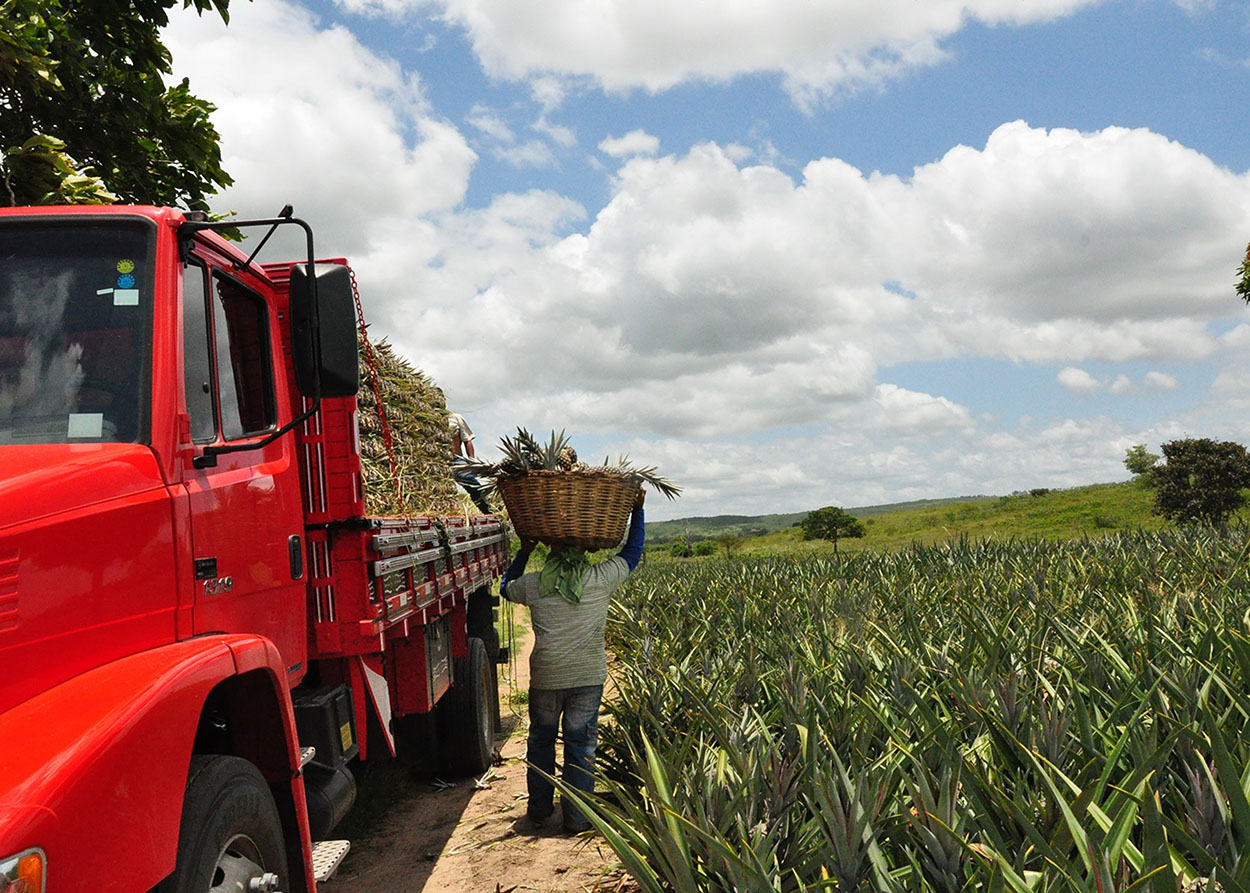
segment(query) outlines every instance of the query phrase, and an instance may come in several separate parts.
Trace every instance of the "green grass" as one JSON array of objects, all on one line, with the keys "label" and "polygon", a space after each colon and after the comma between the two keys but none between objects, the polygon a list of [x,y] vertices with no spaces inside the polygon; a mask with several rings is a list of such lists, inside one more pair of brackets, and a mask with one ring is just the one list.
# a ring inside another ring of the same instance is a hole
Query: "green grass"
[{"label": "green grass", "polygon": [[[1152,513],[1153,491],[1140,482],[1126,482],[1048,491],[1039,495],[1021,494],[1002,497],[977,497],[926,504],[913,508],[867,513],[857,509],[848,510],[862,520],[867,532],[865,538],[840,540],[839,551],[894,550],[917,544],[938,544],[968,539],[978,540],[1031,539],[1062,540],[1134,530],[1159,530],[1163,520]],[[824,541],[803,541],[799,529],[790,527],[764,535],[743,538],[739,552],[748,555],[820,555],[832,553],[832,544]],[[662,558],[662,548],[650,551],[650,557]]]},{"label": "green grass", "polygon": [[[648,540],[657,544],[668,542],[683,535],[693,541],[714,539],[726,535],[753,537],[785,530],[798,524],[808,512],[802,512],[753,516],[721,515],[648,522]],[[845,509],[851,514],[859,518],[929,507],[939,507],[992,498],[983,496],[961,496],[941,499],[928,499],[882,505],[864,506]]]}]

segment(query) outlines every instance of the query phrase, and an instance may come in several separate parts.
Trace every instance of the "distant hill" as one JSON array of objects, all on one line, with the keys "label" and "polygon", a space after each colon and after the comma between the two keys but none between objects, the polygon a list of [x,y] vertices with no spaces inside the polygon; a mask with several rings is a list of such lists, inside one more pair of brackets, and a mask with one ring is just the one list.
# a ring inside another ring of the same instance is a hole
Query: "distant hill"
[{"label": "distant hill", "polygon": [[[1153,511],[1153,491],[1142,480],[1053,490],[1040,488],[1007,496],[971,496],[845,509],[865,522],[866,536],[861,539],[845,539],[840,542],[840,550],[904,548],[914,543],[932,543],[959,539],[1064,538],[1105,535],[1119,530],[1159,528],[1163,522]],[[723,516],[648,523],[648,544],[660,545],[683,533],[693,542],[716,539],[727,534],[743,538],[738,548],[747,553],[826,553],[832,546],[822,541],[803,541],[795,525],[807,512],[757,516]]]},{"label": "distant hill", "polygon": [[758,536],[789,528],[806,516],[802,513],[765,515],[757,516],[723,515],[651,522],[647,523],[647,542],[658,544],[670,541],[675,537],[684,535],[691,541],[716,538],[723,535]]},{"label": "distant hill", "polygon": [[[757,516],[727,515],[688,518],[647,523],[647,539],[654,544],[661,544],[683,535],[693,542],[728,535],[747,537],[760,536],[794,527],[806,516],[807,511],[794,513],[761,515]],[[884,514],[994,498],[987,496],[963,496],[941,499],[928,499],[889,504],[848,508],[846,512],[861,518]]]}]

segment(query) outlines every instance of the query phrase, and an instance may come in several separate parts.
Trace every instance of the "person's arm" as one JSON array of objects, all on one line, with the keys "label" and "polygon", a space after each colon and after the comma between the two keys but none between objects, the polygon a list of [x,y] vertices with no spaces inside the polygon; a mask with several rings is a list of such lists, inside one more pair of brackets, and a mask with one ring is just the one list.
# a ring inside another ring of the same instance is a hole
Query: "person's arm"
[{"label": "person's arm", "polygon": [[642,557],[645,539],[645,525],[643,507],[645,499],[645,490],[640,489],[632,510],[629,530],[624,544],[617,557],[624,558],[631,572],[636,568]]},{"label": "person's arm", "polygon": [[500,593],[503,598],[512,601],[507,592],[507,587],[509,583],[523,575],[529,559],[536,544],[534,541],[522,539],[521,547],[510,566],[504,573],[500,586]]}]

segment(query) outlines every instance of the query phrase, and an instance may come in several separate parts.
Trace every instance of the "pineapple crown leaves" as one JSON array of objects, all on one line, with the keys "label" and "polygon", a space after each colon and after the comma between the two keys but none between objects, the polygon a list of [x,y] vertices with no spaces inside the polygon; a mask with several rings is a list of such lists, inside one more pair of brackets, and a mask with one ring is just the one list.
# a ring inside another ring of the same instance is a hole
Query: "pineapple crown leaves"
[{"label": "pineapple crown leaves", "polygon": [[553,432],[544,444],[525,428],[519,426],[515,435],[501,437],[500,446],[503,457],[496,463],[478,461],[460,465],[462,469],[495,482],[499,477],[520,476],[535,471],[600,471],[616,475],[651,486],[667,498],[672,499],[680,494],[680,488],[659,475],[655,466],[636,468],[624,454],[613,463],[606,456],[602,465],[597,468],[578,461],[578,456],[564,430]]},{"label": "pineapple crown leaves", "polygon": [[670,500],[675,498],[680,494],[681,489],[659,475],[656,466],[634,467],[627,455],[620,455],[614,465],[609,465],[606,456],[603,466],[605,470],[651,486]]}]

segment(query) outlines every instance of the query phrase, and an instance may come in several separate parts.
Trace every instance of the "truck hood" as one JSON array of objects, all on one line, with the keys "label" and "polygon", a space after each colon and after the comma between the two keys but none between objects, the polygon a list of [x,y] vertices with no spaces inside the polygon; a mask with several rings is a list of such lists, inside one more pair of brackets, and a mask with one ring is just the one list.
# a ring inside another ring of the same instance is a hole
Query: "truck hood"
[{"label": "truck hood", "polygon": [[10,527],[86,507],[107,500],[134,495],[164,485],[156,458],[148,447],[134,444],[49,444],[44,445],[0,446],[0,533]]}]

